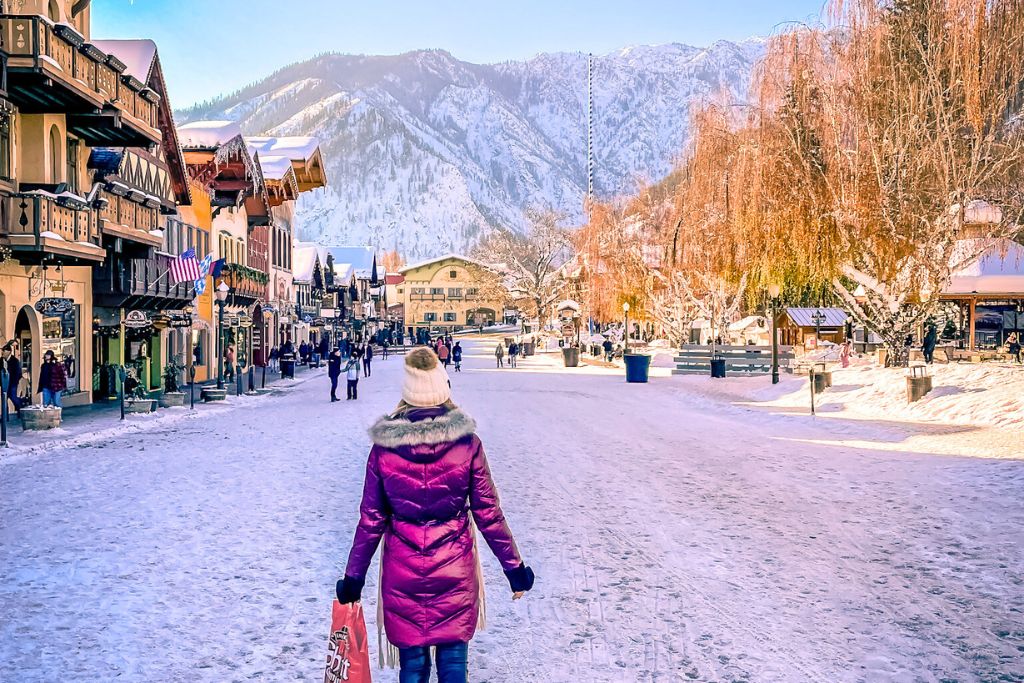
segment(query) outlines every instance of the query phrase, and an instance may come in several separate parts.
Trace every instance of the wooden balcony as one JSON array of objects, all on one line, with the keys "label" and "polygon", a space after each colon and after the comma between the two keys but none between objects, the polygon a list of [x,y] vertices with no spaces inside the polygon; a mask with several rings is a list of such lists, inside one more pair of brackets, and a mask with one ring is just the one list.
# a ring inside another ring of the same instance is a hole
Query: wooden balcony
[{"label": "wooden balcony", "polygon": [[445,294],[416,293],[411,294],[411,301],[445,301]]},{"label": "wooden balcony", "polygon": [[19,262],[32,265],[46,261],[70,265],[100,262],[105,259],[105,251],[100,245],[98,213],[79,198],[69,194],[57,195],[41,192],[27,192],[4,197],[4,223],[0,229],[0,239],[6,239]]},{"label": "wooden balcony", "polygon": [[139,249],[147,249],[151,247],[160,247],[163,240],[162,236],[151,233],[159,228],[159,204],[152,201],[139,203],[126,196],[120,196],[104,191],[99,196],[107,202],[100,212],[102,236],[108,239],[112,238],[124,240],[134,243]]},{"label": "wooden balcony", "polygon": [[228,298],[228,304],[246,306],[267,298],[268,276],[266,272],[237,264],[227,264],[222,272],[222,278],[231,289]]},{"label": "wooden balcony", "polygon": [[192,301],[194,295],[193,282],[173,283],[168,275],[172,259],[170,255],[157,253],[152,258],[130,258],[112,254],[102,265],[93,269],[93,295],[97,305],[114,308],[154,310],[169,310],[180,309]]},{"label": "wooden balcony", "polygon": [[89,43],[69,26],[53,24],[40,16],[2,14],[0,18],[0,49],[8,54],[8,97],[24,113],[67,113],[68,129],[91,146],[122,146],[145,147],[161,142],[157,119],[159,96],[135,78],[124,73],[126,66],[115,57],[106,54]]}]

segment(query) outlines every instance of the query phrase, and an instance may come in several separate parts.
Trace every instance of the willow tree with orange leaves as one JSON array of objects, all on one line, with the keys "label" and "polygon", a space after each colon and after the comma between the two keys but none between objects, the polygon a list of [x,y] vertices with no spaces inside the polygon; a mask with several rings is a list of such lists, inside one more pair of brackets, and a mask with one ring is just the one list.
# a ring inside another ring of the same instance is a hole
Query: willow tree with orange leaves
[{"label": "willow tree with orange leaves", "polygon": [[992,246],[994,238],[1014,234],[1022,218],[1021,181],[1024,164],[1024,2],[1019,0],[837,0],[830,5],[831,26],[822,31],[797,30],[776,39],[759,75],[760,110],[756,128],[764,152],[757,175],[763,182],[751,201],[761,218],[750,235],[763,267],[774,261],[800,270],[797,277],[826,279],[857,318],[882,338],[899,364],[906,361],[904,339],[935,310],[937,300],[929,294],[941,291],[954,268]]}]

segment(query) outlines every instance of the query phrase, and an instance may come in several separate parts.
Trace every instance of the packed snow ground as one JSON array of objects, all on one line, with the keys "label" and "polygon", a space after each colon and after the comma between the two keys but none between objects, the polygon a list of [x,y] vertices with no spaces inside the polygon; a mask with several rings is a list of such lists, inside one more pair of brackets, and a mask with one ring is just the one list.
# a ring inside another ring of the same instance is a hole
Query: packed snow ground
[{"label": "packed snow ground", "polygon": [[[534,591],[515,603],[494,559],[485,557],[490,624],[470,648],[473,681],[704,682],[1024,681],[1024,463],[1017,459],[939,455],[949,450],[908,447],[907,423],[811,418],[785,406],[736,405],[765,390],[781,401],[788,391],[697,378],[657,377],[649,385],[626,385],[619,370],[595,366],[566,371],[552,355],[526,359],[517,370],[495,370],[490,343],[471,346],[464,373],[452,376],[455,400],[476,416],[510,523],[539,580]],[[203,412],[197,417],[148,422],[144,429],[92,439],[79,433],[61,446],[0,458],[0,681],[320,681],[334,582],[343,567],[355,524],[370,422],[397,402],[401,358],[375,362],[374,377],[360,382],[360,401],[329,404],[323,373],[274,394]],[[375,568],[364,596],[372,635],[376,600]],[[397,682],[397,673],[375,671],[375,681]]]}]

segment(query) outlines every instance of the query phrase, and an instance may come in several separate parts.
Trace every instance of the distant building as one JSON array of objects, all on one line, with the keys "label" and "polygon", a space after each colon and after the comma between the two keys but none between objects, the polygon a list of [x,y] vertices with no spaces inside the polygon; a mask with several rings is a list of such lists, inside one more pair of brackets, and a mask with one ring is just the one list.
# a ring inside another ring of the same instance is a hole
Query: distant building
[{"label": "distant building", "polygon": [[486,275],[489,271],[486,265],[472,259],[454,254],[449,254],[403,267],[398,271],[404,278],[404,282],[395,288],[403,290],[401,294],[404,311],[404,323],[410,336],[418,329],[453,331],[468,327],[494,324],[504,309],[504,305],[492,288]]}]

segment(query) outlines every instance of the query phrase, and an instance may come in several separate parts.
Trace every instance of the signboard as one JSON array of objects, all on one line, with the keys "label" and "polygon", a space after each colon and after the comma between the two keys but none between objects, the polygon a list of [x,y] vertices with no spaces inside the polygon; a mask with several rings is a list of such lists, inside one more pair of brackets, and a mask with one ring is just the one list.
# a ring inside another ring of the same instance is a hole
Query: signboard
[{"label": "signboard", "polygon": [[229,316],[227,323],[228,326],[234,327],[239,326],[240,320],[239,316],[235,315],[233,316]]},{"label": "signboard", "polygon": [[252,342],[254,346],[258,348],[262,346],[262,330],[258,327],[254,327],[252,331]]},{"label": "signboard", "polygon": [[127,313],[123,322],[125,327],[131,329],[140,329],[151,325],[151,321],[146,312],[139,310],[132,310]]},{"label": "signboard", "polygon": [[172,316],[169,322],[169,326],[172,328],[187,328],[192,326],[192,318],[189,316]]},{"label": "signboard", "polygon": [[323,327],[326,323],[325,319],[321,317],[311,319],[311,325],[315,327]]},{"label": "signboard", "polygon": [[245,318],[241,318],[238,323],[238,326],[242,328],[251,328],[253,325],[253,320],[247,317]]},{"label": "signboard", "polygon": [[336,315],[336,309],[332,308],[320,308],[320,316],[326,318],[334,318]]},{"label": "signboard", "polygon": [[575,327],[571,324],[565,324],[561,326],[561,331],[564,338],[569,338],[575,335]]},{"label": "signboard", "polygon": [[66,313],[74,310],[75,302],[69,298],[63,298],[51,297],[49,298],[43,298],[38,301],[35,306],[36,310],[41,313],[43,317],[61,317]]}]

